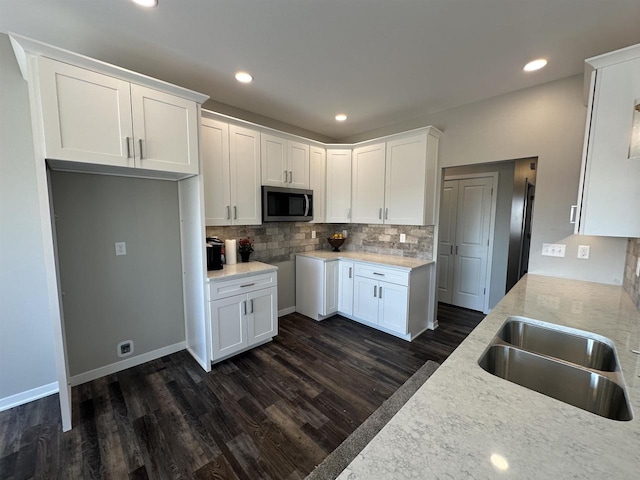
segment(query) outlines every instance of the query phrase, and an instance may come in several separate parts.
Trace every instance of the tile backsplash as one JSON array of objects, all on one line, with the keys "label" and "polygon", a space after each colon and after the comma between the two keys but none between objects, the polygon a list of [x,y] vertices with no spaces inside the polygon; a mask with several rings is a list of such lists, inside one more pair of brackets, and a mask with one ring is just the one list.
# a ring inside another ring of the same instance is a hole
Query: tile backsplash
[{"label": "tile backsplash", "polygon": [[[254,226],[206,226],[206,236],[216,236],[222,239],[239,239],[249,237],[254,241],[254,251],[251,256],[252,260],[274,263],[295,259],[295,253],[317,250],[330,250],[331,248],[326,239],[334,233],[346,230],[348,236],[341,250],[360,251],[410,257],[431,260],[433,252],[433,226],[366,225],[360,224],[314,224],[303,222],[277,222]],[[400,243],[399,238],[400,234],[406,234],[406,242]],[[312,231],[316,231],[316,238],[311,238]]]},{"label": "tile backsplash", "polygon": [[640,257],[640,238],[630,238],[628,241],[623,286],[625,290],[630,296],[638,308],[640,310],[640,277],[635,275],[636,267],[638,260]]}]

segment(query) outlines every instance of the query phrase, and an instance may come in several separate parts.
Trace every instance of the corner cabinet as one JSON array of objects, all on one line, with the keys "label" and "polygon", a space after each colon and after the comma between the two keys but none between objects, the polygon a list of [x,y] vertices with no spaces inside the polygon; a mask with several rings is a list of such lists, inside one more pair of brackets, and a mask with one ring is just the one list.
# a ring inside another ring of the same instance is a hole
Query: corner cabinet
[{"label": "corner cabinet", "polygon": [[210,339],[212,356],[210,360],[214,363],[267,342],[277,335],[278,328],[277,305],[277,271],[264,273],[246,274],[239,277],[227,279],[223,277],[209,281],[209,295]]},{"label": "corner cabinet", "polygon": [[580,185],[577,209],[575,232],[586,235],[625,237],[640,237],[640,215],[637,210],[640,203],[640,190],[637,185],[640,178],[640,152],[634,146],[640,145],[640,44],[586,60],[587,69],[592,70],[587,77],[590,84],[587,119]]},{"label": "corner cabinet", "polygon": [[313,191],[313,219],[311,223],[325,223],[326,187],[326,149],[315,146],[310,146],[310,184],[309,188]]},{"label": "corner cabinet", "polygon": [[261,219],[259,132],[203,117],[201,123],[202,170],[204,178],[205,222],[206,226],[227,225],[261,225]]},{"label": "corner cabinet", "polygon": [[97,72],[44,57],[37,57],[38,82],[44,129],[45,157],[50,160],[74,162],[197,175],[199,171],[198,158],[198,136],[199,114],[198,105],[195,101]]}]

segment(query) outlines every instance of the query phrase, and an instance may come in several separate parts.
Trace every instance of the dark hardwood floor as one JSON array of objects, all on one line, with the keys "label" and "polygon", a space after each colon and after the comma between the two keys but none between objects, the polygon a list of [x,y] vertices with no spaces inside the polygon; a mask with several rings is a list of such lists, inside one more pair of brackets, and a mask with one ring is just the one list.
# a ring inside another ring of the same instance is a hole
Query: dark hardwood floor
[{"label": "dark hardwood floor", "polygon": [[416,371],[429,359],[442,363],[484,316],[479,313],[440,304],[440,327],[435,331],[428,331],[410,343],[337,316],[319,323],[297,314],[281,317],[279,334],[272,342],[214,366],[207,375],[185,351],[171,355],[73,388],[73,430],[63,434],[61,430],[57,395],[52,396],[0,413],[0,479],[54,478],[65,479],[157,479],[171,478],[216,479],[302,479],[334,449]]}]

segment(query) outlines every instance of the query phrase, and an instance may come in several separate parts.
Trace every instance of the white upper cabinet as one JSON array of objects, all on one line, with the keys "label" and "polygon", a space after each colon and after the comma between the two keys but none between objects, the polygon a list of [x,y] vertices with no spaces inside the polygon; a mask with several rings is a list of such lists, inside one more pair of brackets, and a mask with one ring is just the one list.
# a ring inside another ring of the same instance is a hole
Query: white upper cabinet
[{"label": "white upper cabinet", "polygon": [[382,224],[385,216],[385,142],[361,147],[353,149],[352,190],[352,223]]},{"label": "white upper cabinet", "polygon": [[225,225],[261,225],[260,173],[259,132],[203,117],[201,121],[201,154],[204,180],[205,222],[206,226]]},{"label": "white upper cabinet", "polygon": [[637,183],[640,178],[640,153],[634,150],[633,145],[640,145],[640,44],[587,60],[587,65],[595,69],[591,73],[590,94],[586,128],[581,180],[578,201],[578,213],[576,221],[576,233],[589,235],[628,237],[640,237],[640,215],[637,210],[640,203],[640,190]]},{"label": "white upper cabinet", "polygon": [[326,183],[326,150],[323,148],[312,146],[310,148],[310,188],[313,192],[313,219],[312,223],[325,223]]},{"label": "white upper cabinet", "polygon": [[262,177],[262,185],[305,189],[309,189],[309,174],[310,168],[309,149],[309,145],[289,140],[277,136],[261,133]]},{"label": "white upper cabinet", "polygon": [[199,123],[197,102],[101,73],[43,57],[38,57],[38,73],[45,146],[45,154],[48,159],[121,167],[132,167],[144,169],[194,175],[199,173],[198,127]]},{"label": "white upper cabinet", "polygon": [[352,164],[352,151],[349,149],[327,149],[326,205],[326,223],[349,223],[351,220],[351,186]]}]

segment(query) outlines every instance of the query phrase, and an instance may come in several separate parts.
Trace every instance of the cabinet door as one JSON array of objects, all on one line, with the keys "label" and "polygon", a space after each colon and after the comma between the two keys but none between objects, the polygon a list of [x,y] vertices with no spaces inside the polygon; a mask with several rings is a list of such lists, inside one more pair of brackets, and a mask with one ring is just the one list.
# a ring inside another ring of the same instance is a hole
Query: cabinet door
[{"label": "cabinet door", "polygon": [[247,295],[240,295],[211,302],[211,324],[212,346],[213,360],[228,356],[241,350],[248,346],[246,311],[247,305],[246,306]]},{"label": "cabinet door", "polygon": [[438,237],[438,260],[437,264],[438,292],[438,302],[451,303],[452,299],[454,267],[457,212],[458,190],[458,180],[446,180],[442,190],[442,200],[440,210]]},{"label": "cabinet door", "polygon": [[309,189],[310,181],[310,156],[309,145],[297,142],[289,141],[287,143],[287,152],[289,171],[289,181],[288,186],[292,188]]},{"label": "cabinet door", "polygon": [[326,174],[326,149],[313,146],[310,149],[310,188],[313,192],[313,219],[312,223],[325,223],[325,206]]},{"label": "cabinet door", "polygon": [[380,282],[378,288],[378,296],[379,300],[378,325],[398,333],[403,334],[407,334],[408,294],[408,287],[397,285],[384,282]]},{"label": "cabinet door", "polygon": [[259,132],[230,124],[229,131],[231,211],[232,224],[237,225],[261,225],[260,167],[260,136]]},{"label": "cabinet door", "polygon": [[327,150],[327,173],[326,194],[327,198],[326,205],[326,223],[346,223],[350,222],[351,214],[351,176],[352,172],[351,165],[351,150]]},{"label": "cabinet door", "polygon": [[339,278],[338,261],[325,262],[325,280],[324,284],[325,288],[324,297],[324,302],[322,315],[329,315],[338,312],[338,290]]},{"label": "cabinet door", "polygon": [[133,142],[133,132],[131,110],[130,83],[124,81],[70,65],[39,57],[38,61],[45,142],[46,158],[125,167],[134,167]]},{"label": "cabinet door", "polygon": [[425,211],[427,164],[427,133],[410,137],[387,142],[386,168],[385,179],[385,204],[386,214],[385,223],[401,225],[425,225]]},{"label": "cabinet door", "polygon": [[339,288],[338,311],[349,315],[353,315],[354,280],[354,266],[353,262],[339,261]]},{"label": "cabinet door", "polygon": [[287,140],[272,135],[261,133],[261,159],[262,185],[283,187],[289,185],[289,171],[287,159]]},{"label": "cabinet door", "polygon": [[353,150],[352,191],[352,223],[377,224],[383,224],[384,208],[385,168],[385,144],[381,143],[358,148]]},{"label": "cabinet door", "polygon": [[277,334],[278,327],[277,304],[277,287],[271,287],[269,288],[252,292],[247,295],[247,315],[248,345],[250,346],[269,339]]},{"label": "cabinet door", "polygon": [[354,282],[354,295],[353,316],[377,325],[378,317],[378,282],[364,277],[355,277]]},{"label": "cabinet door", "polygon": [[229,150],[229,129],[228,124],[202,117],[201,124],[201,156],[204,181],[205,221],[206,225],[231,225],[230,177]]},{"label": "cabinet door", "polygon": [[131,94],[135,142],[136,164],[138,168],[172,172],[198,174],[199,168],[198,130],[200,125],[197,105],[195,102],[139,85],[131,84]]}]

